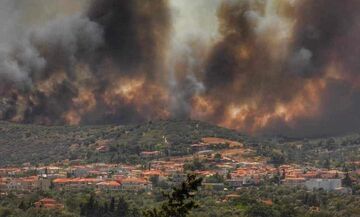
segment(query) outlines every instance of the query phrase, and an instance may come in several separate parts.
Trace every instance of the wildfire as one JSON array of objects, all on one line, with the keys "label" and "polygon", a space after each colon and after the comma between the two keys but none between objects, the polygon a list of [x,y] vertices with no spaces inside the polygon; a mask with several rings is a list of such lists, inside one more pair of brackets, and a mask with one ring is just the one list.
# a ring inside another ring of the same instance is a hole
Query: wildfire
[{"label": "wildfire", "polygon": [[[317,116],[320,111],[321,99],[321,94],[326,88],[326,79],[318,79],[316,80],[309,80],[298,94],[298,95],[287,102],[278,102],[273,108],[269,107],[263,106],[261,101],[253,100],[250,102],[242,104],[237,104],[233,103],[229,104],[221,104],[210,98],[205,96],[196,96],[193,100],[193,106],[192,117],[203,120],[213,119],[219,125],[251,133],[255,133],[271,124],[274,121],[282,121],[291,126],[297,119],[301,118]],[[214,117],[216,109],[223,109],[225,114],[221,117]]]},{"label": "wildfire", "polygon": [[144,114],[148,118],[152,117],[155,118],[166,118],[170,116],[169,108],[167,106],[169,103],[169,99],[168,92],[161,86],[147,82],[145,78],[128,78],[124,77],[119,79],[110,87],[106,90],[103,96],[103,99],[106,105],[110,108],[114,108],[114,113],[118,111],[115,110],[121,105],[127,105],[134,108],[134,110],[140,114]]}]

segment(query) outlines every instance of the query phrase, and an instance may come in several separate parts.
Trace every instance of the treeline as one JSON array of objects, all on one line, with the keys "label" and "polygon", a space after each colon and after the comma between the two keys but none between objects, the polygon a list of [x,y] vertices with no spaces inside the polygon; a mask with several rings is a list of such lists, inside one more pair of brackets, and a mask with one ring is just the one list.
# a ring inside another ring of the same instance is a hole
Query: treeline
[{"label": "treeline", "polygon": [[86,203],[82,204],[81,203],[80,212],[80,216],[83,217],[139,217],[140,215],[140,211],[136,208],[130,208],[128,203],[123,197],[119,197],[118,199],[111,197],[110,201],[103,203],[99,202],[93,194],[92,194]]}]

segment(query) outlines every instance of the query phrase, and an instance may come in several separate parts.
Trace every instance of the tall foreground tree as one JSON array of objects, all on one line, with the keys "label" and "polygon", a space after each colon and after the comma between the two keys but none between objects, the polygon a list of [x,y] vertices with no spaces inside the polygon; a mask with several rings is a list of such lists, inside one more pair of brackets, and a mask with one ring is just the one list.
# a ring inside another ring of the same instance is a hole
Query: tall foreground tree
[{"label": "tall foreground tree", "polygon": [[202,181],[202,178],[198,178],[194,175],[188,175],[187,180],[182,183],[179,187],[174,187],[172,192],[164,195],[167,197],[167,201],[162,204],[160,208],[155,208],[144,212],[144,217],[186,217],[192,209],[197,208],[198,205],[193,198],[201,185]]}]

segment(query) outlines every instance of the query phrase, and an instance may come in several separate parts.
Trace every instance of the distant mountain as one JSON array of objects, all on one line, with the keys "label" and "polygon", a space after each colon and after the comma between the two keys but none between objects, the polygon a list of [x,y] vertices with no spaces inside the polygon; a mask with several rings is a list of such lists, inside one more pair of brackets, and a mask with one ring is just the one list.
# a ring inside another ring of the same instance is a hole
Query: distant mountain
[{"label": "distant mountain", "polygon": [[89,162],[123,162],[134,163],[143,161],[139,154],[144,151],[160,151],[169,156],[177,155],[181,155],[187,152],[191,144],[197,143],[204,137],[213,136],[242,142],[247,140],[246,136],[235,131],[202,122],[190,120],[173,120],[165,121],[159,120],[136,125],[122,126],[114,126],[110,125],[102,126],[51,126],[25,125],[6,122],[0,122],[0,166],[25,163],[29,162],[37,164],[54,162],[67,159],[72,160],[83,160]]}]

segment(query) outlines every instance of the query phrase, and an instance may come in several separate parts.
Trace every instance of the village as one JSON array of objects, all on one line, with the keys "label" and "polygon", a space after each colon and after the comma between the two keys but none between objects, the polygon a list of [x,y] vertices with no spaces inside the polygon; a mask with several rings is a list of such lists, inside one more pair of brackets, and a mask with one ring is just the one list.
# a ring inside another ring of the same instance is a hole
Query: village
[{"label": "village", "polygon": [[265,159],[254,156],[251,149],[244,148],[241,143],[217,138],[204,138],[201,143],[190,146],[196,154],[182,157],[163,158],[160,151],[150,151],[142,152],[141,156],[149,161],[144,165],[113,164],[101,163],[82,164],[77,162],[65,161],[47,165],[37,165],[25,164],[19,167],[8,167],[0,168],[0,196],[5,196],[11,193],[21,193],[52,190],[57,191],[69,191],[90,189],[90,190],[110,192],[117,191],[124,191],[131,192],[146,191],[150,192],[156,188],[166,188],[177,185],[184,181],[190,172],[203,178],[202,189],[209,191],[221,191],[230,193],[242,188],[270,183],[292,187],[302,187],[311,190],[321,189],[350,195],[351,189],[343,182],[359,182],[353,178],[360,174],[360,170],[347,172],[335,169],[327,169],[291,164],[285,164],[277,166],[267,163]]}]

